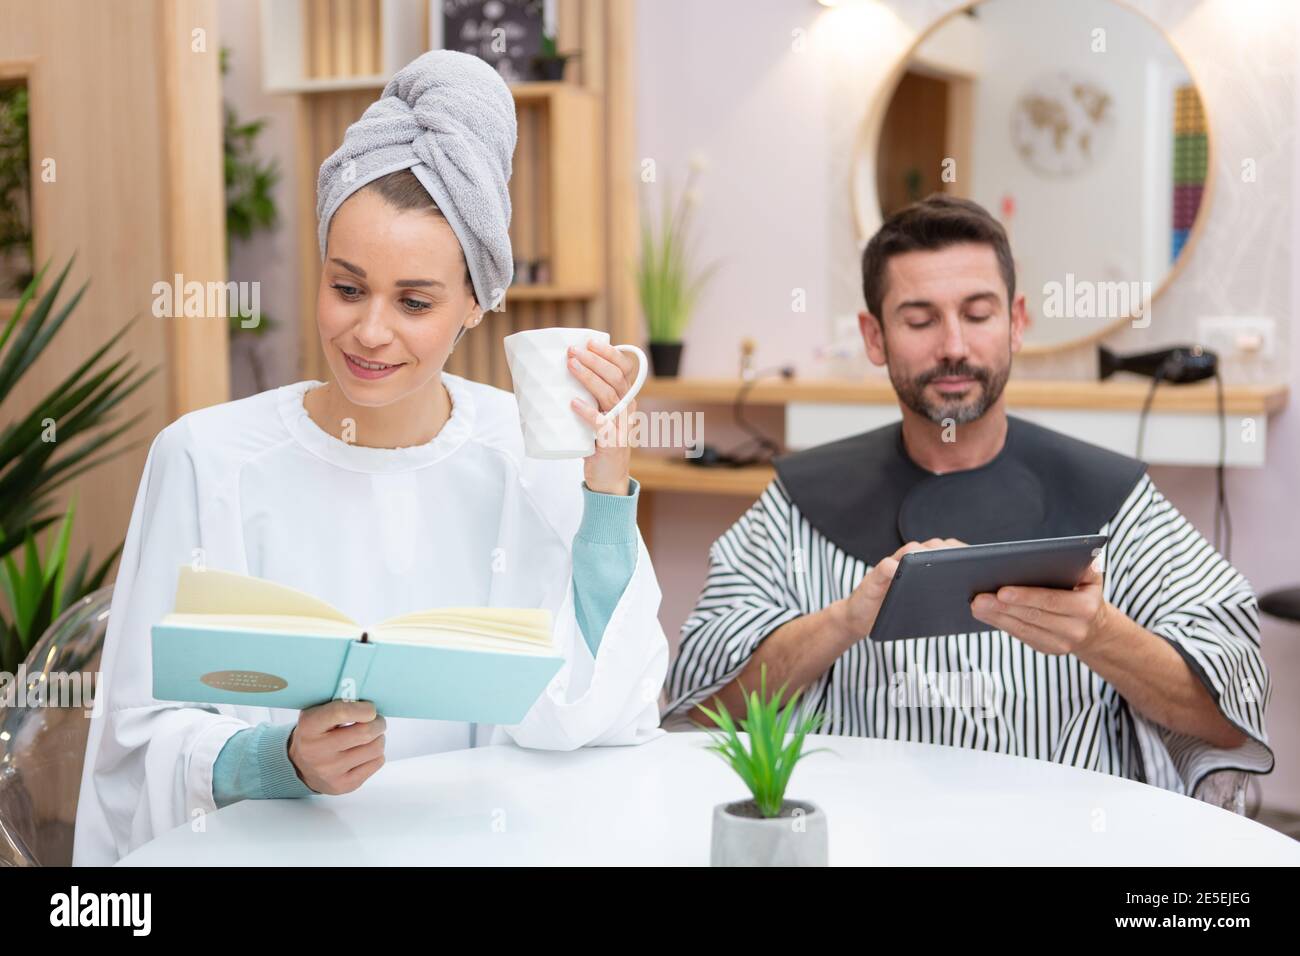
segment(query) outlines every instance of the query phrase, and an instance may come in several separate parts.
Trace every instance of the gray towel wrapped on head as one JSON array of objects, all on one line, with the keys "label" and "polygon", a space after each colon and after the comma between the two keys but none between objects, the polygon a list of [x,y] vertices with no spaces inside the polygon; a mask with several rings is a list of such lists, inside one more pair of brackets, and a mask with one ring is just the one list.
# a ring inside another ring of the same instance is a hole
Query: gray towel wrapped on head
[{"label": "gray towel wrapped on head", "polygon": [[495,307],[513,278],[513,261],[509,230],[511,207],[508,187],[517,135],[515,105],[509,88],[493,68],[474,55],[446,50],[427,51],[397,72],[359,119],[348,127],[342,144],[320,167],[317,190],[318,235],[322,262],[325,257],[330,219],[344,200],[367,183],[395,171],[410,168],[437,203],[460,242],[469,269],[477,301],[485,312]]}]

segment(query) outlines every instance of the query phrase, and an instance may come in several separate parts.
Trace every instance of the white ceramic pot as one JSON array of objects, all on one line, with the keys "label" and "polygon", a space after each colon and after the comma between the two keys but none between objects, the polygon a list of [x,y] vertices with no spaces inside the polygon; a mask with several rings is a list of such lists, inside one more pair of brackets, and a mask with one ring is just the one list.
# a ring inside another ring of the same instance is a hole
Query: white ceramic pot
[{"label": "white ceramic pot", "polygon": [[807,801],[785,800],[779,817],[764,818],[752,799],[716,805],[713,814],[711,853],[711,866],[828,866],[828,831],[826,814],[815,804]]}]

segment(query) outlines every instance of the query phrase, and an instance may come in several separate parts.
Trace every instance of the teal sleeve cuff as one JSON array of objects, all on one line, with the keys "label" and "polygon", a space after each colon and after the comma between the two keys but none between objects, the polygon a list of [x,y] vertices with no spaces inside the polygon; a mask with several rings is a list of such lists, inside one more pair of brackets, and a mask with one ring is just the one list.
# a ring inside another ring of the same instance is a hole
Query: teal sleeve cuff
[{"label": "teal sleeve cuff", "polygon": [[287,751],[287,740],[296,725],[264,723],[242,730],[233,735],[222,748],[214,765],[212,787],[214,803],[220,808],[244,799],[294,798],[316,793],[299,778]]},{"label": "teal sleeve cuff", "polygon": [[580,629],[591,653],[596,654],[605,629],[635,569],[638,547],[636,524],[636,509],[640,485],[635,479],[630,479],[628,496],[612,495],[592,491],[583,483],[584,507],[582,519],[573,543],[573,572],[575,611]]},{"label": "teal sleeve cuff", "polygon": [[282,798],[293,798],[311,795],[316,792],[303,782],[289,757],[287,750],[289,737],[297,724],[291,723],[260,725],[267,727],[258,742],[257,757],[263,791],[263,798],[269,799]]},{"label": "teal sleeve cuff", "polygon": [[592,491],[583,481],[584,509],[577,537],[591,543],[615,545],[636,542],[636,516],[640,485],[635,478],[629,478],[629,491],[627,495],[616,495]]}]

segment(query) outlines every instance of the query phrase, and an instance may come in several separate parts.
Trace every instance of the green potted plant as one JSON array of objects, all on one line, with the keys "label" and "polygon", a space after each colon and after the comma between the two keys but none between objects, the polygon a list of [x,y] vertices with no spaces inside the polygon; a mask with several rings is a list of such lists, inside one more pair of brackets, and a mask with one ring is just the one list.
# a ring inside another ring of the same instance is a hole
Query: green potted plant
[{"label": "green potted plant", "polygon": [[[737,724],[719,698],[716,712],[700,704],[700,709],[716,724],[717,730],[699,726],[710,733],[708,749],[718,754],[739,776],[751,793],[751,798],[716,805],[713,812],[711,862],[713,866],[826,866],[828,861],[827,819],[824,811],[810,801],[786,799],[785,792],[796,763],[818,750],[804,751],[805,738],[821,726],[824,717],[817,713],[795,719],[800,693],[796,692],[782,708],[786,685],[768,695],[765,664],[760,671],[760,689],[746,694],[746,716]],[[742,732],[748,736],[749,748],[741,738]]]},{"label": "green potted plant", "polygon": [[[117,331],[24,413],[7,415],[0,432],[0,583],[7,607],[0,607],[0,669],[11,672],[61,609],[101,585],[118,550],[90,574],[86,556],[72,570],[66,565],[73,510],[67,509],[48,558],[41,560],[35,538],[59,518],[53,510],[56,492],[72,479],[140,443],[114,447],[118,439],[143,418],[144,412],[116,423],[121,404],[155,372],[142,370],[126,356],[109,359],[108,354],[135,320]],[[73,311],[86,288],[84,284],[67,303],[55,306],[72,263],[72,259],[37,301],[32,301],[45,275],[49,262],[32,278],[0,333],[0,407],[5,407],[19,381],[38,362]],[[22,547],[24,568],[7,557]]]},{"label": "green potted plant", "polygon": [[581,57],[579,52],[559,53],[555,36],[547,32],[543,32],[539,54],[533,58],[533,69],[535,77],[540,81],[549,82],[562,82],[568,61]]},{"label": "green potted plant", "polygon": [[636,271],[636,281],[640,305],[647,324],[648,347],[655,376],[677,377],[683,346],[682,338],[700,294],[716,269],[716,262],[697,272],[690,266],[688,246],[691,208],[698,202],[692,185],[703,164],[697,161],[692,164],[687,184],[680,197],[674,198],[671,183],[665,188],[657,229],[643,207],[639,258]]}]

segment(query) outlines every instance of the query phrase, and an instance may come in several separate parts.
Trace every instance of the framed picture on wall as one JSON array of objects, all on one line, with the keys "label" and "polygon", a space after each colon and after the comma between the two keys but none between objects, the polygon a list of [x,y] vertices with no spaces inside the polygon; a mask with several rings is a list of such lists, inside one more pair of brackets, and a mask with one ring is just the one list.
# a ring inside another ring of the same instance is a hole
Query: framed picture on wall
[{"label": "framed picture on wall", "polygon": [[532,79],[533,60],[542,52],[544,18],[544,0],[443,0],[443,44],[445,48],[473,54],[491,64],[509,84]]},{"label": "framed picture on wall", "polygon": [[0,301],[18,299],[33,277],[35,260],[32,211],[29,106],[29,87],[21,64],[0,64]]}]

